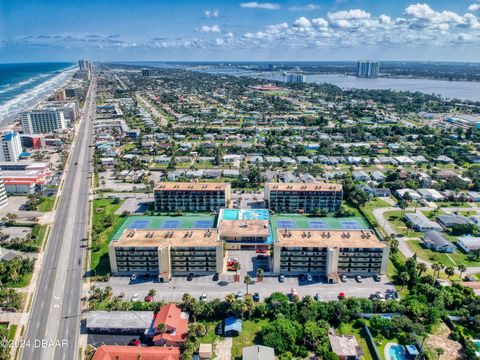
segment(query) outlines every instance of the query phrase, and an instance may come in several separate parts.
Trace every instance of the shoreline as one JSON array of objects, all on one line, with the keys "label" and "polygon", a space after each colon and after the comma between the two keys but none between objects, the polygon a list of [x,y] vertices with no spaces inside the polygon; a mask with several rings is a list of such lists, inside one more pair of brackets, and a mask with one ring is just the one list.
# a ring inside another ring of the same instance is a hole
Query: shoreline
[{"label": "shoreline", "polygon": [[[9,100],[4,104],[0,106],[0,109],[5,108],[5,114],[0,114],[2,118],[0,122],[0,129],[11,128],[13,124],[15,126],[18,120],[18,115],[23,111],[33,108],[43,101],[47,99],[56,89],[60,88],[70,81],[76,71],[77,66],[73,66],[63,70],[58,74],[25,92],[18,95],[14,98]],[[21,103],[20,107],[17,103]]]}]

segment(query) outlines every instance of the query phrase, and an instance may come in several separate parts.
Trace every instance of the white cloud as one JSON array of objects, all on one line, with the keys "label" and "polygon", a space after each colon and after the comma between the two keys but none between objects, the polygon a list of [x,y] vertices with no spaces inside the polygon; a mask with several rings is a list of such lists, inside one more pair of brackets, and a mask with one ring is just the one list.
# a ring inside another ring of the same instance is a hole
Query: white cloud
[{"label": "white cloud", "polygon": [[300,17],[293,23],[293,27],[302,28],[308,28],[312,26],[311,21],[308,19],[304,17]]},{"label": "white cloud", "polygon": [[323,18],[314,18],[316,19],[312,19],[312,24],[320,28],[327,28],[328,26],[328,21]]},{"label": "white cloud", "polygon": [[294,11],[310,11],[317,10],[321,8],[320,5],[319,5],[311,3],[306,5],[301,5],[291,6],[289,9],[289,10]]},{"label": "white cloud", "polygon": [[371,14],[363,10],[359,9],[351,9],[353,10],[344,11],[340,11],[333,13],[328,13],[328,16],[331,21],[343,20],[367,19],[371,17]]},{"label": "white cloud", "polygon": [[219,15],[219,11],[216,9],[212,10],[206,10],[204,11],[205,17],[210,18],[217,18]]},{"label": "white cloud", "polygon": [[391,18],[388,16],[383,14],[379,16],[379,22],[382,24],[390,24],[391,22]]},{"label": "white cloud", "polygon": [[480,3],[473,3],[475,4],[471,4],[468,8],[469,11],[476,11],[480,9]]},{"label": "white cloud", "polygon": [[206,25],[203,25],[199,30],[200,32],[205,33],[217,33],[221,31],[219,25],[214,25],[210,26]]},{"label": "white cloud", "polygon": [[247,3],[242,3],[239,5],[243,8],[254,8],[272,10],[276,10],[280,9],[280,5],[279,4],[264,2],[266,3],[252,2],[245,2]]},{"label": "white cloud", "polygon": [[463,21],[462,17],[455,12],[447,11],[438,12],[433,10],[428,4],[419,4],[410,5],[405,9],[405,13],[414,17],[418,19],[433,23],[447,23],[451,22],[456,23],[462,23]]}]

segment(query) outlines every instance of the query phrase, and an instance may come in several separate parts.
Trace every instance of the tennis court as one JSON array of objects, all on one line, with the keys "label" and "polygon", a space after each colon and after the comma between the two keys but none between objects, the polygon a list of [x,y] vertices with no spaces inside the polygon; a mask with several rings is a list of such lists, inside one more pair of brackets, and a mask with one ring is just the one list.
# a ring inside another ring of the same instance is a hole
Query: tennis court
[{"label": "tennis court", "polygon": [[120,226],[116,229],[111,237],[111,239],[115,240],[119,238],[125,229],[205,229],[214,227],[214,217],[202,215],[198,216],[192,215],[188,215],[184,216],[171,217],[167,216],[131,216],[126,218]]},{"label": "tennis court", "polygon": [[276,229],[280,228],[293,229],[327,230],[353,230],[368,229],[370,228],[368,224],[363,218],[359,217],[333,218],[335,217],[310,217],[302,215],[274,215],[270,218],[274,236],[276,239]]}]

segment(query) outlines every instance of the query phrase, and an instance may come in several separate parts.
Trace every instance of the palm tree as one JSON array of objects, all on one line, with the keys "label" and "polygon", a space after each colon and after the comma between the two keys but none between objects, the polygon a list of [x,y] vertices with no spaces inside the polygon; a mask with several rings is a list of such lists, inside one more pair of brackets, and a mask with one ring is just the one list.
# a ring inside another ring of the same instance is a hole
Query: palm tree
[{"label": "palm tree", "polygon": [[160,322],[157,326],[156,331],[156,333],[161,334],[165,333],[167,329],[165,323]]},{"label": "palm tree", "polygon": [[446,276],[447,274],[448,279],[455,274],[455,269],[452,267],[447,267],[445,270]]},{"label": "palm tree", "polygon": [[433,263],[431,266],[432,269],[434,273],[433,274],[433,278],[435,282],[435,276],[437,271],[440,271],[440,265],[437,263]]},{"label": "palm tree", "polygon": [[424,263],[418,263],[416,267],[418,272],[418,276],[420,276],[428,270],[427,265]]},{"label": "palm tree", "polygon": [[154,297],[156,294],[156,290],[154,289],[150,289],[148,293],[148,296]]},{"label": "palm tree", "polygon": [[238,278],[238,272],[241,268],[241,264],[239,262],[235,262],[233,265],[233,268],[235,272],[235,278],[237,282],[239,280],[237,280]]},{"label": "palm tree", "polygon": [[256,274],[258,279],[259,278],[261,280],[263,280],[264,273],[264,269],[262,268],[258,268]]},{"label": "palm tree", "polygon": [[249,292],[249,285],[252,285],[253,284],[253,280],[250,275],[246,275],[244,278],[244,282],[246,286],[246,293],[248,296]]},{"label": "palm tree", "polygon": [[398,275],[398,279],[400,280],[402,287],[402,291],[404,288],[404,287],[408,280],[408,273],[406,272],[400,272]]},{"label": "palm tree", "polygon": [[456,268],[458,268],[460,275],[460,279],[462,279],[462,274],[467,271],[467,266],[465,264],[461,264]]}]

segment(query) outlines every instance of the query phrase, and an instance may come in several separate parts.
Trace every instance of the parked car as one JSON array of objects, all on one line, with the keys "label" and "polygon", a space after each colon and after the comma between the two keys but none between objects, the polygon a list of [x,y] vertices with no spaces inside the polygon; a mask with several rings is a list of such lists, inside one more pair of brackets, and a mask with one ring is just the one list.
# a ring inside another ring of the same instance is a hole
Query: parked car
[{"label": "parked car", "polygon": [[316,293],[314,297],[314,300],[319,301],[323,301],[323,299],[319,293]]},{"label": "parked car", "polygon": [[118,296],[119,299],[123,299],[125,297],[125,293],[123,292],[121,292]]},{"label": "parked car", "polygon": [[278,281],[282,283],[285,281],[285,276],[281,274],[278,276]]},{"label": "parked car", "polygon": [[340,274],[340,279],[342,282],[346,282],[347,280],[347,279],[346,275],[342,274],[341,276]]},{"label": "parked car", "polygon": [[192,281],[194,277],[194,274],[193,273],[189,273],[187,277],[187,281]]},{"label": "parked car", "polygon": [[253,301],[258,302],[260,301],[260,296],[258,292],[254,293],[252,297]]},{"label": "parked car", "polygon": [[267,254],[268,252],[268,250],[264,249],[257,249],[256,252],[258,254]]},{"label": "parked car", "polygon": [[146,302],[152,302],[154,298],[151,296],[146,296],[145,299]]},{"label": "parked car", "polygon": [[243,292],[239,290],[235,295],[236,298],[239,299],[243,299]]},{"label": "parked car", "polygon": [[312,282],[313,280],[313,278],[311,274],[307,274],[306,276],[306,280],[309,282]]},{"label": "parked car", "polygon": [[355,278],[355,280],[359,283],[361,283],[363,280],[361,276],[360,275],[356,275]]},{"label": "parked car", "polygon": [[137,279],[137,273],[136,275],[135,273],[131,275],[130,280],[132,281],[136,281]]},{"label": "parked car", "polygon": [[223,326],[222,322],[219,322],[216,326],[216,327],[215,331],[216,335],[222,335],[223,333]]},{"label": "parked car", "polygon": [[141,346],[141,342],[137,339],[133,339],[127,344],[130,346]]},{"label": "parked car", "polygon": [[212,280],[214,281],[218,281],[219,279],[219,274],[217,271],[213,276]]},{"label": "parked car", "polygon": [[345,293],[344,292],[340,292],[338,296],[338,299],[341,300],[345,299]]},{"label": "parked car", "polygon": [[379,282],[381,281],[381,276],[377,274],[376,273],[373,277],[374,281]]},{"label": "parked car", "polygon": [[133,295],[131,299],[132,302],[136,302],[139,301],[139,296],[137,293]]},{"label": "parked car", "polygon": [[203,301],[205,301],[207,298],[207,294],[206,293],[202,293],[201,297],[200,295],[200,300]]}]

